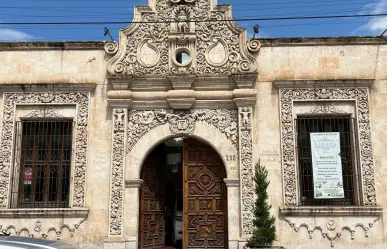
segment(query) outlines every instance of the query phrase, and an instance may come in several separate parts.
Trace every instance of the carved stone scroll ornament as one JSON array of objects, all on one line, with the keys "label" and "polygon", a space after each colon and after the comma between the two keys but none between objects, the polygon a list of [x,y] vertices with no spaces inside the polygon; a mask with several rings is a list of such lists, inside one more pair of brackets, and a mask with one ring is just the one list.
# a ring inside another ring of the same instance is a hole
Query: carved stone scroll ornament
[{"label": "carved stone scroll ornament", "polygon": [[[118,52],[109,62],[108,69],[110,76],[132,76],[136,77],[151,76],[163,76],[176,73],[170,66],[175,56],[175,48],[188,49],[197,57],[192,59],[192,63],[186,73],[195,72],[199,75],[230,75],[234,73],[257,72],[257,63],[255,57],[249,52],[246,40],[246,31],[236,26],[234,22],[224,20],[231,19],[231,8],[226,6],[211,6],[211,0],[157,0],[154,8],[142,6],[137,8],[137,14],[134,23],[121,32]],[[116,43],[108,43],[105,48],[108,54],[116,54]],[[248,43],[253,52],[259,49],[259,43],[255,41]],[[150,49],[142,50],[144,40],[151,45]],[[177,30],[171,30],[170,21],[176,21]],[[188,17],[191,20],[203,20],[194,24],[187,22]],[[179,39],[173,41],[168,38],[178,34]],[[148,60],[152,63],[142,63]],[[186,45],[192,43],[193,47]],[[220,59],[216,59],[214,55]]]},{"label": "carved stone scroll ornament", "polygon": [[256,53],[259,52],[260,49],[262,45],[261,45],[260,41],[253,39],[252,39],[247,42],[247,46],[248,50],[252,53]]},{"label": "carved stone scroll ornament", "polygon": [[118,44],[115,42],[110,42],[105,45],[105,49],[106,53],[107,53],[111,55],[115,55],[118,51]]},{"label": "carved stone scroll ornament", "polygon": [[134,110],[129,112],[128,131],[128,154],[140,138],[152,129],[157,126],[165,124],[168,124],[171,133],[175,135],[182,134],[193,134],[196,127],[196,122],[204,122],[214,126],[216,128],[222,133],[237,147],[238,136],[237,121],[237,113],[233,110],[224,110],[221,109],[217,110],[195,110],[187,112],[178,112],[171,110],[162,110],[140,111]]},{"label": "carved stone scroll ornament", "polygon": [[342,238],[342,237],[345,232],[350,233],[351,240],[355,240],[356,236],[360,229],[364,231],[364,235],[367,239],[369,236],[369,230],[375,226],[375,223],[381,218],[375,217],[355,217],[340,219],[328,219],[324,217],[300,218],[302,217],[286,217],[285,220],[297,234],[302,228],[306,229],[309,235],[309,239],[313,239],[316,233],[321,233],[322,237],[328,239],[332,248],[335,246],[335,242]]},{"label": "carved stone scroll ornament", "polygon": [[253,207],[254,201],[253,182],[252,178],[253,172],[252,140],[252,119],[253,111],[251,107],[246,107],[242,108],[239,108],[239,123],[240,145],[240,163],[241,167],[240,172],[241,178],[242,210],[242,232],[247,235],[252,234],[253,230]]},{"label": "carved stone scroll ornament", "polygon": [[123,213],[123,201],[124,183],[123,176],[124,172],[125,140],[125,126],[127,118],[127,109],[113,109],[113,137],[112,160],[111,192],[110,209],[110,235],[122,235]]},{"label": "carved stone scroll ornament", "polygon": [[356,100],[357,120],[357,126],[359,137],[358,141],[360,152],[360,160],[359,164],[361,168],[362,190],[364,206],[372,206],[376,205],[376,196],[375,185],[374,168],[372,152],[369,105],[368,92],[368,88],[350,88],[347,89],[280,89],[281,132],[282,150],[283,176],[285,199],[285,206],[295,206],[299,203],[297,202],[296,169],[296,161],[294,144],[295,140],[294,124],[292,115],[293,111],[293,101],[318,100]]},{"label": "carved stone scroll ornament", "polygon": [[37,105],[50,104],[73,104],[77,106],[74,153],[75,163],[74,167],[73,192],[73,207],[85,207],[85,190],[86,168],[87,140],[88,119],[89,93],[84,92],[80,93],[4,93],[4,105],[1,136],[0,161],[0,208],[8,208],[8,196],[10,184],[9,179],[12,163],[12,153],[15,113],[15,106],[21,104]]}]

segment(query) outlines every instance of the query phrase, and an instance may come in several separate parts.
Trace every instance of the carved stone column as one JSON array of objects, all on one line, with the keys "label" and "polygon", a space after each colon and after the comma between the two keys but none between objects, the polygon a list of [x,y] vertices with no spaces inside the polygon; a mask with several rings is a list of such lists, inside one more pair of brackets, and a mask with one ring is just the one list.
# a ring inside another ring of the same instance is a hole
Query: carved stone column
[{"label": "carved stone column", "polygon": [[228,215],[228,249],[237,249],[239,244],[240,230],[240,203],[239,205],[240,199],[240,190],[239,192],[240,183],[239,179],[223,179],[227,187],[227,193]]},{"label": "carved stone column", "polygon": [[253,140],[252,142],[253,134],[252,125],[253,109],[256,99],[254,98],[239,98],[234,100],[238,107],[239,141],[239,163],[241,188],[241,225],[242,237],[246,237],[252,233],[253,228],[252,224],[253,216],[254,192],[254,186],[252,177],[254,172],[253,167]]},{"label": "carved stone column", "polygon": [[124,217],[123,213],[124,199],[124,176],[126,148],[126,131],[128,115],[128,110],[130,103],[129,101],[117,100],[108,100],[110,105],[112,108],[112,150],[111,169],[110,192],[109,219],[109,224],[108,239],[105,244],[105,248],[125,248],[124,238],[123,237],[124,233],[123,228]]},{"label": "carved stone column", "polygon": [[139,241],[139,220],[140,214],[139,210],[140,202],[140,189],[144,180],[138,179],[125,180],[124,204],[124,217],[125,217],[123,225],[124,227],[124,239],[126,243],[126,249],[137,249]]}]

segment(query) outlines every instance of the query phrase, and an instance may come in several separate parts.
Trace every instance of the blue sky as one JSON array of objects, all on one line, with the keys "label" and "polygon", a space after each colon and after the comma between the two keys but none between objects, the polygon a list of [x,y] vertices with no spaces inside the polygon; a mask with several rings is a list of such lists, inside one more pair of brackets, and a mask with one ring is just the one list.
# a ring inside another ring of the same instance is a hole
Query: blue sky
[{"label": "blue sky", "polygon": [[[15,26],[1,24],[9,22],[49,22],[104,21],[131,21],[133,17],[133,6],[147,4],[147,0],[25,0],[0,0],[0,37],[0,41],[19,41],[24,40],[41,41],[108,40],[103,35],[104,26],[108,27],[116,40],[118,36],[118,30],[126,25],[87,25],[69,26],[19,25]],[[308,0],[218,0],[218,4],[233,4],[233,18],[250,18],[295,16],[370,14],[387,13],[387,0],[322,0],[318,1]],[[260,37],[300,37],[323,36],[352,36],[380,35],[387,27],[387,17],[372,18],[325,19],[280,21],[238,22],[240,26],[245,27],[251,33],[253,25],[257,23],[261,26]]]}]

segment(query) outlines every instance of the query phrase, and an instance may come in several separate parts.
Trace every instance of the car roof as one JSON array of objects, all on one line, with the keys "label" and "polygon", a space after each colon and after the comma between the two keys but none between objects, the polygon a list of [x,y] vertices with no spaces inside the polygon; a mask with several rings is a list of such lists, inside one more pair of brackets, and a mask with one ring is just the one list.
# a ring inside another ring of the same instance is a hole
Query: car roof
[{"label": "car roof", "polygon": [[19,248],[35,248],[66,249],[76,249],[76,247],[65,244],[60,242],[47,240],[40,239],[27,237],[17,236],[0,236],[0,246],[3,245],[7,245],[22,246]]}]

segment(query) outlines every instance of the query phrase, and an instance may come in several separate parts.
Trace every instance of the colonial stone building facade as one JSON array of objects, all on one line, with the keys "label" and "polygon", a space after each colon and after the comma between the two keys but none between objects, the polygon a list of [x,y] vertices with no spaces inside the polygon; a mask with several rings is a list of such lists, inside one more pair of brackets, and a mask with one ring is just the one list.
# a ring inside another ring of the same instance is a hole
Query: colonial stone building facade
[{"label": "colonial stone building facade", "polygon": [[[387,86],[387,42],[385,38],[371,37],[261,39],[246,40],[246,31],[231,21],[231,6],[217,4],[216,0],[149,0],[148,6],[137,6],[134,23],[120,31],[119,42],[0,43],[1,136],[0,141],[0,229],[6,233],[64,241],[82,248],[153,248],[167,243],[166,206],[162,192],[167,182],[159,171],[167,167],[159,147],[172,138],[182,138],[181,179],[183,194],[183,227],[181,233],[184,248],[242,248],[252,232],[252,211],[254,199],[252,176],[254,165],[260,160],[268,168],[270,181],[269,193],[272,212],[277,218],[276,224],[278,240],[274,244],[292,248],[385,248],[387,235],[383,208],[387,206],[386,158]],[[338,132],[340,136],[344,198],[317,199],[314,192],[309,134],[315,132]]]}]

